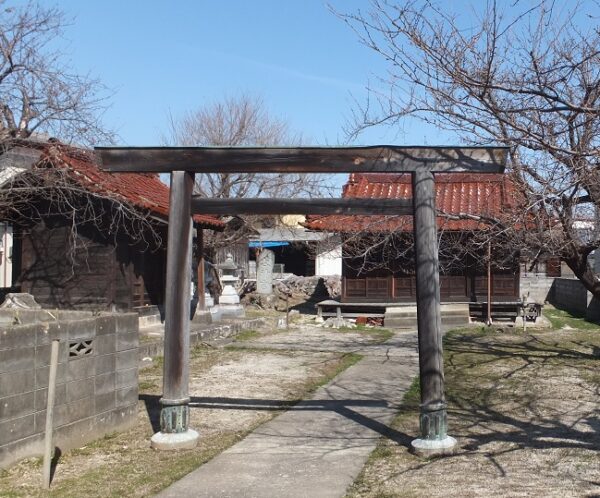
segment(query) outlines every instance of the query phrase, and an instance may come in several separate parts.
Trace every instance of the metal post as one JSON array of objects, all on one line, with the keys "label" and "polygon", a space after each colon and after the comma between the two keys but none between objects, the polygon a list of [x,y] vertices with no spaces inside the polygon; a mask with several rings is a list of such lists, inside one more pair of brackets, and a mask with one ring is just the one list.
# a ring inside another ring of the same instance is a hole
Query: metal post
[{"label": "metal post", "polygon": [[160,431],[152,436],[152,448],[165,450],[191,448],[196,445],[199,437],[197,432],[189,428],[189,323],[191,268],[192,222],[191,213],[191,199],[194,182],[194,175],[183,171],[174,171],[171,175],[169,221],[167,255],[167,275],[165,305],[164,365],[163,372],[163,397],[161,398]]},{"label": "metal post", "polygon": [[420,427],[421,437],[411,443],[416,452],[428,455],[445,453],[456,444],[455,440],[447,435],[447,416],[444,389],[441,318],[439,280],[439,271],[434,178],[430,171],[417,171],[412,174],[416,276],[416,286],[421,402]]}]

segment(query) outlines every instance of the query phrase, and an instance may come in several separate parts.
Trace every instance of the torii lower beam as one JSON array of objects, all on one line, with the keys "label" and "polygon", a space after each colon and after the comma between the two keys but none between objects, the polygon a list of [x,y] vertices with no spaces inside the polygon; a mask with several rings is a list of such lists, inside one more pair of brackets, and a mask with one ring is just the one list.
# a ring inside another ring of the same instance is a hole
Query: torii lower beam
[{"label": "torii lower beam", "polygon": [[194,214],[219,214],[224,215],[232,213],[241,214],[287,214],[320,215],[325,214],[348,215],[413,215],[412,203],[410,199],[368,199],[354,198],[350,199],[326,198],[294,199],[281,198],[229,199],[211,199],[195,196],[192,199],[192,210]]}]

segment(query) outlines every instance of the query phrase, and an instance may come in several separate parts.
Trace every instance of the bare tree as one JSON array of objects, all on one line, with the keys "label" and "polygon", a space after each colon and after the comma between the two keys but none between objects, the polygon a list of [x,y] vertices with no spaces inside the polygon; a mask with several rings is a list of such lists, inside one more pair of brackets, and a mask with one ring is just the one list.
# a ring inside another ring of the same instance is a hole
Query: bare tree
[{"label": "bare tree", "polygon": [[[189,111],[178,118],[170,117],[168,134],[163,139],[164,144],[182,146],[290,146],[299,145],[302,141],[301,135],[292,132],[287,122],[270,114],[262,99],[245,94],[235,97],[228,97],[193,111]],[[298,195],[315,193],[320,179],[315,176],[288,174],[225,173],[198,175],[196,189],[199,194],[214,198],[229,198]]]},{"label": "bare tree", "polygon": [[[188,112],[177,118],[170,116],[168,132],[163,138],[164,145],[181,146],[298,146],[302,141],[301,135],[292,132],[287,122],[270,114],[262,99],[246,94],[230,97],[212,103],[193,111]],[[280,197],[323,195],[329,191],[327,179],[322,175],[238,173],[224,173],[220,174],[201,174],[196,176],[196,193],[211,198]],[[213,239],[206,241],[209,246],[224,246],[234,241],[245,234],[242,230],[235,233],[227,233],[213,234]],[[273,217],[254,217],[244,216],[245,228],[249,229],[274,222]]]},{"label": "bare tree", "polygon": [[514,210],[503,219],[486,220],[505,236],[510,236],[513,246],[525,249],[534,257],[547,253],[559,256],[594,295],[600,298],[600,284],[588,261],[589,254],[600,246],[598,232],[588,231],[583,237],[577,225],[577,220],[592,216],[600,205],[600,33],[595,22],[599,13],[598,3],[592,2],[560,5],[552,1],[517,1],[513,3],[490,1],[474,7],[469,15],[449,11],[447,3],[424,0],[387,1],[371,0],[369,11],[340,15],[356,32],[363,43],[385,59],[388,70],[370,90],[369,100],[355,109],[349,132],[356,134],[366,127],[382,124],[396,126],[413,117],[453,133],[464,143],[480,145],[498,144],[509,146],[510,173],[515,187]]},{"label": "bare tree", "polygon": [[[101,192],[91,184],[86,186],[64,160],[64,155],[77,155],[78,159],[93,165],[95,156],[89,151],[64,145],[75,142],[83,146],[111,142],[115,135],[102,124],[101,116],[107,105],[108,91],[97,79],[74,72],[61,52],[55,48],[69,22],[60,8],[40,6],[36,1],[14,4],[0,0],[0,220],[19,226],[20,234],[58,218],[68,224],[71,254],[67,254],[67,259],[73,266],[76,254],[85,253],[84,241],[79,232],[91,227],[108,240],[122,234],[128,236],[130,243],[141,250],[158,248],[161,244],[160,225],[151,215],[120,196]],[[27,150],[31,152],[15,162],[13,152]],[[50,136],[60,140],[48,140]]]},{"label": "bare tree", "polygon": [[65,15],[58,8],[44,8],[33,1],[13,7],[4,0],[0,0],[0,142],[12,138],[28,138],[34,133],[45,133],[67,142],[75,142],[87,145],[111,141],[114,135],[103,126],[100,117],[106,106],[106,88],[96,79],[75,73],[64,61],[63,55],[52,47],[53,42],[60,38],[66,25]]}]

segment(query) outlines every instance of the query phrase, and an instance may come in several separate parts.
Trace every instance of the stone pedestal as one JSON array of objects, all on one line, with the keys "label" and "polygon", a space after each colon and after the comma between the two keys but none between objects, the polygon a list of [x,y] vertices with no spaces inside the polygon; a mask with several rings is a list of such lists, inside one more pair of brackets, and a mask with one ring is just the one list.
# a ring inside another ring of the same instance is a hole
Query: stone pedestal
[{"label": "stone pedestal", "polygon": [[209,324],[213,322],[212,315],[210,310],[214,305],[214,300],[209,292],[204,292],[204,308],[201,307],[201,302],[199,299],[194,315],[192,322],[196,323]]},{"label": "stone pedestal", "polygon": [[196,309],[192,321],[193,323],[204,324],[208,324],[212,323],[212,316],[209,310],[204,310]]},{"label": "stone pedestal", "polygon": [[245,312],[244,307],[240,304],[227,304],[223,305],[219,304],[220,305],[215,306],[216,309],[213,313],[211,309],[211,315],[213,320],[219,320],[223,318],[245,318]]},{"label": "stone pedestal", "polygon": [[[227,281],[226,283],[224,280],[225,286],[224,284],[223,290],[219,298],[219,305],[227,305],[238,304],[240,303],[240,299],[235,289],[232,284],[234,282]],[[225,277],[222,278],[225,279]]]},{"label": "stone pedestal", "polygon": [[236,276],[233,281],[224,276],[223,276],[222,280],[225,285],[221,294],[219,297],[219,304],[215,306],[218,310],[221,318],[242,318],[246,315],[243,307],[240,303],[240,298],[232,284],[238,280]]},{"label": "stone pedestal", "polygon": [[450,436],[446,436],[445,438],[441,439],[428,440],[419,438],[412,441],[411,444],[413,451],[418,456],[426,458],[430,458],[438,456],[455,454],[457,441],[456,439]]},{"label": "stone pedestal", "polygon": [[171,450],[192,449],[196,447],[199,439],[199,433],[192,429],[188,429],[187,431],[180,433],[165,433],[159,432],[154,434],[151,439],[151,448],[158,450]]}]

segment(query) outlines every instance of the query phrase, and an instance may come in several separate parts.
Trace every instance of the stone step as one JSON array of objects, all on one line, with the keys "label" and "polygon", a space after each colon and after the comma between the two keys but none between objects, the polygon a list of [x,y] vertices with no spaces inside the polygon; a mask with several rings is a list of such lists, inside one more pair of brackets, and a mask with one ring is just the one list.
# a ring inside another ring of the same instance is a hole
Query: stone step
[{"label": "stone step", "polygon": [[[393,312],[386,310],[385,316],[390,316],[405,317],[407,318],[416,317],[417,315],[416,311],[412,312],[407,311]],[[442,311],[442,317],[446,316],[451,317],[451,316],[462,317],[469,317],[470,315],[468,309],[465,311]]]},{"label": "stone step", "polygon": [[[390,316],[385,318],[384,319],[384,327],[410,329],[417,329],[417,321],[416,317],[411,318],[409,317],[402,317]],[[468,316],[457,316],[451,317],[447,316],[442,318],[442,326],[457,326],[468,325],[470,321]]]},{"label": "stone step", "polygon": [[[400,306],[396,307],[387,307],[384,319],[384,326],[396,328],[411,328],[413,329],[417,327],[417,310],[416,306]],[[442,323],[444,326],[465,325],[470,322],[469,304],[441,304],[441,313]]]}]

